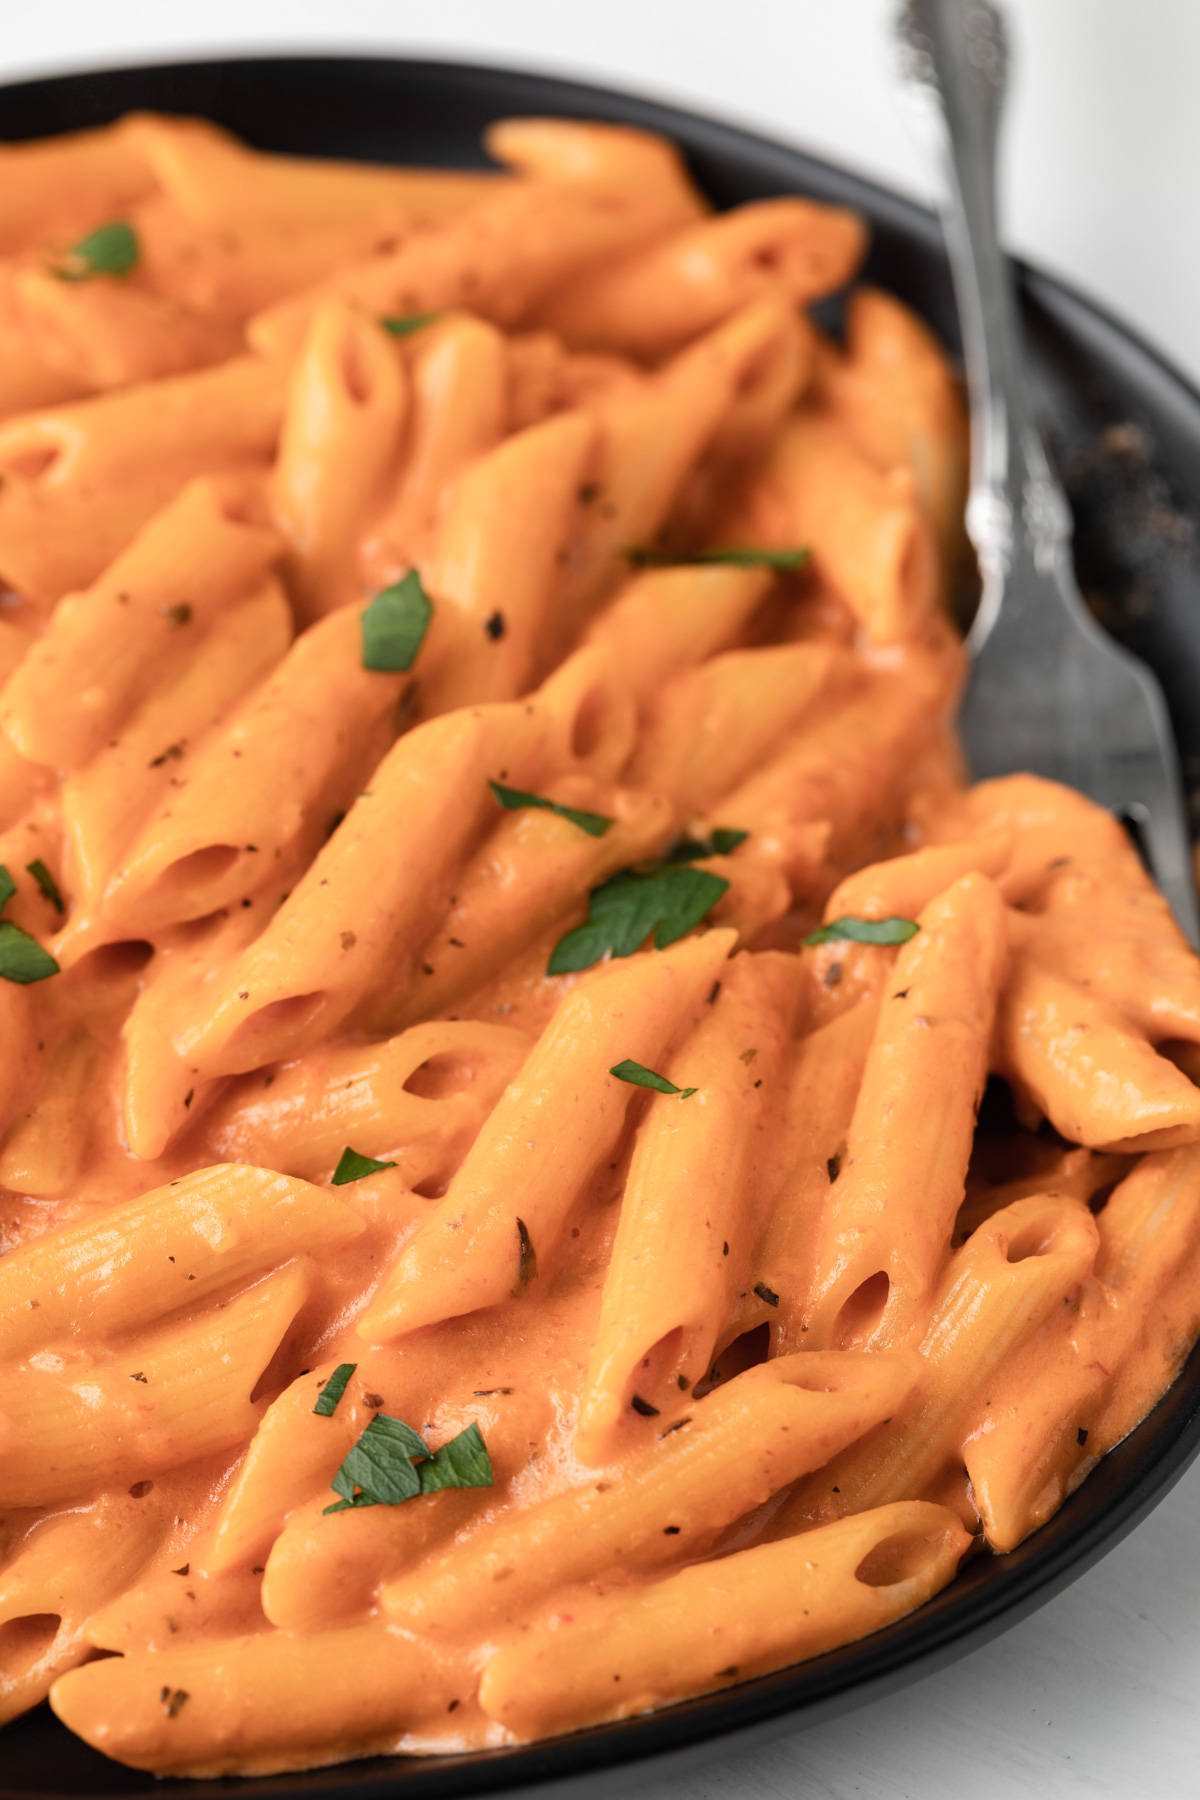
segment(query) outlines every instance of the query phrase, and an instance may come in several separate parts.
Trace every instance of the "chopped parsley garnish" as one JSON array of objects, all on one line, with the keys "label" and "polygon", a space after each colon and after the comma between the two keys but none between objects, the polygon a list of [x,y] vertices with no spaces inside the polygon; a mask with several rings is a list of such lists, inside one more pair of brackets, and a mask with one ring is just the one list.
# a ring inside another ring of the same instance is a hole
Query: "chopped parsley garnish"
[{"label": "chopped parsley garnish", "polygon": [[410,570],[401,581],[380,591],[362,614],[361,625],[364,669],[380,672],[403,672],[411,668],[422,646],[433,612],[433,606],[415,570]]},{"label": "chopped parsley garnish", "polygon": [[395,1161],[379,1161],[366,1156],[346,1145],[331,1179],[331,1185],[344,1185],[361,1179],[365,1177],[396,1166]]},{"label": "chopped parsley garnish", "polygon": [[694,929],[728,889],[728,881],[712,873],[687,866],[672,867],[656,864],[644,873],[634,869],[622,870],[590,893],[588,920],[563,936],[552,953],[546,970],[551,976],[591,968],[609,951],[615,958],[633,955],[653,931],[655,948],[664,949]]},{"label": "chopped parsley garnish", "polygon": [[325,1417],[332,1416],[345,1391],[347,1385],[358,1365],[350,1363],[344,1363],[339,1365],[325,1383],[312,1410],[314,1414]]},{"label": "chopped parsley garnish", "polygon": [[527,1226],[519,1216],[516,1221],[519,1239],[518,1290],[537,1276],[537,1256]]},{"label": "chopped parsley garnish", "polygon": [[98,228],[81,239],[68,250],[55,265],[54,272],[63,281],[78,282],[104,275],[118,277],[129,274],[139,262],[140,248],[137,233],[127,221],[115,221]]},{"label": "chopped parsley garnish", "polygon": [[60,915],[64,913],[64,903],[59,889],[52,874],[41,859],[36,859],[27,866],[27,872],[33,876],[43,895],[49,900]]},{"label": "chopped parsley garnish", "polygon": [[754,1293],[765,1302],[774,1308],[779,1306],[779,1294],[773,1290],[764,1282],[759,1281],[754,1287]]},{"label": "chopped parsley garnish", "polygon": [[398,316],[384,316],[379,319],[379,323],[383,329],[391,335],[401,337],[412,334],[435,322],[442,316],[439,311],[427,311]]},{"label": "chopped parsley garnish", "polygon": [[850,941],[873,945],[897,945],[906,943],[921,929],[915,921],[898,917],[891,917],[881,920],[870,920],[848,916],[840,918],[820,927],[805,938],[805,944],[813,947],[829,942]]},{"label": "chopped parsley garnish", "polygon": [[552,801],[544,797],[505,786],[493,780],[489,780],[489,786],[499,805],[508,810],[535,808],[547,810],[573,824],[592,837],[600,837],[606,834],[614,822],[612,818]]},{"label": "chopped parsley garnish", "polygon": [[326,1514],[377,1504],[395,1505],[421,1494],[449,1488],[490,1487],[494,1481],[492,1468],[480,1427],[474,1422],[434,1453],[430,1451],[420,1436],[402,1421],[380,1414],[372,1420],[350,1451],[330,1484],[341,1499],[323,1510]]},{"label": "chopped parsley garnish", "polygon": [[786,571],[801,567],[810,559],[811,553],[807,548],[780,549],[746,546],[730,546],[699,552],[689,556],[677,555],[651,548],[629,547],[621,553],[634,567],[722,565],[743,568],[766,568]]},{"label": "chopped parsley garnish", "polygon": [[610,1068],[609,1073],[618,1079],[627,1083],[651,1089],[667,1095],[677,1095],[684,1100],[699,1091],[694,1087],[681,1089],[665,1077],[629,1058]]},{"label": "chopped parsley garnish", "polygon": [[[9,920],[0,920],[0,977],[26,986],[59,973],[59,966],[54,958],[29,934]],[[6,866],[0,863],[0,912],[16,892],[16,884]]]}]

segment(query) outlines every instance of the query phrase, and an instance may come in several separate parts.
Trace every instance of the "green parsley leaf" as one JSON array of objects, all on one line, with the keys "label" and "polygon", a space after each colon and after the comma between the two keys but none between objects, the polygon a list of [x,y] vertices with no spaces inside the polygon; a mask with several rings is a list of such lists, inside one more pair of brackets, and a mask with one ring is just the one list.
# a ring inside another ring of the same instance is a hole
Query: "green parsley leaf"
[{"label": "green parsley leaf", "polygon": [[331,1178],[331,1185],[344,1185],[361,1179],[369,1175],[397,1166],[394,1161],[378,1161],[355,1151],[347,1145],[343,1150],[337,1166]]},{"label": "green parsley leaf", "polygon": [[921,929],[915,921],[893,916],[883,920],[869,920],[852,917],[842,917],[822,926],[805,938],[805,944],[811,947],[834,941],[850,941],[874,945],[899,945],[908,941]]},{"label": "green parsley leaf", "polygon": [[394,336],[403,337],[418,331],[437,321],[442,315],[437,311],[428,311],[399,316],[384,316],[379,319],[379,323],[385,331]]},{"label": "green parsley leaf", "polygon": [[59,889],[51,873],[41,859],[36,859],[27,866],[27,872],[33,876],[41,892],[53,905],[60,915],[64,913],[64,903]]},{"label": "green parsley leaf", "polygon": [[415,570],[411,570],[401,581],[380,591],[363,613],[361,623],[364,669],[381,672],[401,672],[411,668],[422,646],[433,612],[433,606]]},{"label": "green parsley leaf", "polygon": [[374,1418],[352,1448],[330,1484],[342,1499],[324,1509],[325,1514],[376,1504],[398,1504],[421,1493],[453,1488],[492,1486],[493,1471],[480,1429],[475,1422],[433,1454],[418,1434],[401,1421],[380,1413]]},{"label": "green parsley leaf", "polygon": [[17,891],[16,884],[6,865],[0,864],[0,912],[6,906],[8,901]]},{"label": "green parsley leaf", "polygon": [[747,831],[727,828],[716,828],[709,839],[682,839],[666,851],[662,860],[666,865],[692,862],[716,855],[729,855],[750,836]]},{"label": "green parsley leaf", "polygon": [[560,939],[550,958],[546,971],[553,975],[590,968],[608,952],[617,958],[634,954],[653,931],[655,947],[662,950],[686,935],[708,913],[730,886],[727,879],[686,866],[672,868],[654,864],[648,872],[622,870],[589,894],[589,920]]},{"label": "green parsley leaf", "polygon": [[699,1090],[694,1087],[681,1089],[664,1077],[631,1059],[627,1059],[610,1069],[609,1073],[622,1081],[669,1095],[678,1095],[685,1100]]},{"label": "green parsley leaf", "polygon": [[418,1466],[421,1492],[426,1493],[451,1488],[488,1487],[493,1486],[493,1470],[482,1434],[477,1423],[473,1422],[456,1437],[440,1447],[429,1459]]},{"label": "green parsley leaf", "polygon": [[0,924],[0,977],[22,985],[29,985],[59,973],[59,964],[33,937],[9,920],[2,920]]},{"label": "green parsley leaf", "polygon": [[777,549],[742,546],[732,546],[702,551],[690,556],[676,555],[651,548],[629,547],[621,553],[635,567],[720,565],[751,569],[764,568],[787,571],[801,567],[810,559],[811,553],[807,548]]},{"label": "green parsley leaf", "polygon": [[339,1365],[325,1383],[312,1410],[314,1414],[325,1417],[332,1416],[344,1393],[349,1380],[356,1370],[357,1364],[344,1363]]},{"label": "green parsley leaf", "polygon": [[129,274],[139,261],[140,247],[137,235],[132,226],[124,221],[115,221],[98,228],[81,239],[69,249],[55,267],[55,273],[64,281],[79,282],[103,275],[118,277]]},{"label": "green parsley leaf", "polygon": [[603,837],[614,822],[613,818],[560,804],[535,794],[508,787],[489,779],[489,786],[499,805],[508,810],[535,808],[547,810],[575,825],[592,837]]}]

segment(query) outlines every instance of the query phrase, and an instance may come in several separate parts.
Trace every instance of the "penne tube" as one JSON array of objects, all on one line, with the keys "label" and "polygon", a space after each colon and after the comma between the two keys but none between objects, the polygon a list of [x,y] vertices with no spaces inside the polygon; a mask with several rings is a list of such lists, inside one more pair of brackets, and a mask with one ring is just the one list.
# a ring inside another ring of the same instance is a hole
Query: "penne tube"
[{"label": "penne tube", "polygon": [[51,1706],[69,1729],[112,1759],[165,1776],[219,1777],[231,1773],[263,1775],[324,1765],[371,1753],[392,1751],[407,1730],[443,1720],[449,1703],[469,1696],[474,1679],[462,1663],[439,1657],[428,1645],[384,1624],[373,1623],[335,1632],[302,1635],[273,1631],[154,1653],[137,1653],[95,1662],[64,1675],[51,1690]]},{"label": "penne tube", "polygon": [[361,608],[343,608],[301,635],[265,682],[243,701],[189,763],[185,786],[170,793],[129,847],[104,892],[100,911],[110,931],[139,938],[257,897],[260,921],[321,847],[395,737],[398,703],[407,676],[364,668]]},{"label": "penne tube", "polygon": [[670,355],[687,342],[760,297],[780,294],[794,306],[806,304],[846,284],[862,257],[867,239],[860,215],[791,197],[748,203],[731,212],[696,222],[612,268],[571,282],[548,297],[539,318],[576,347],[619,351],[651,360]]},{"label": "penne tube", "polygon": [[500,1302],[552,1268],[568,1212],[598,1165],[614,1153],[635,1090],[609,1072],[627,1058],[652,1069],[677,1033],[687,1029],[734,944],[731,931],[714,931],[647,956],[618,960],[580,981],[562,1000],[547,1029],[483,1127],[445,1195],[402,1252],[358,1323],[359,1336],[376,1342]]},{"label": "penne tube", "polygon": [[83,1631],[89,1615],[131,1584],[170,1528],[159,1507],[123,1493],[105,1493],[85,1508],[36,1521],[0,1575],[0,1726],[43,1700],[55,1678],[92,1653]]},{"label": "penne tube", "polygon": [[91,226],[98,217],[113,216],[152,188],[153,176],[126,120],[104,127],[0,146],[0,255]]},{"label": "penne tube", "polygon": [[944,1260],[962,1201],[978,1106],[983,1095],[996,1003],[1008,953],[1004,908],[994,885],[984,876],[970,873],[922,910],[917,935],[900,949],[882,1004],[836,1180],[830,1182],[816,1234],[814,1282],[803,1315],[814,1348],[902,1341],[927,1306]]},{"label": "penne tube", "polygon": [[479,1021],[437,1021],[415,1026],[381,1043],[319,1050],[264,1077],[252,1076],[232,1088],[206,1120],[205,1141],[221,1155],[243,1161],[265,1162],[309,1179],[326,1178],[348,1143],[371,1158],[390,1154],[411,1189],[444,1177],[455,1166],[528,1052],[531,1038],[513,1027]]},{"label": "penne tube", "polygon": [[237,231],[286,230],[296,234],[328,229],[353,219],[377,228],[382,221],[426,225],[476,204],[507,186],[506,178],[494,172],[395,167],[304,156],[271,154],[250,148],[208,122],[143,113],[130,116],[123,124],[130,141],[152,170],[161,189],[194,221]]},{"label": "penne tube", "polygon": [[459,650],[431,675],[433,698],[425,700],[427,710],[441,711],[481,701],[513,698],[526,690],[539,664],[556,579],[566,547],[569,524],[584,467],[596,441],[596,423],[584,412],[569,412],[513,434],[466,469],[448,496],[432,552],[422,573],[433,600],[460,615]]},{"label": "penne tube", "polygon": [[572,659],[528,701],[461,710],[430,721],[401,738],[370,777],[370,783],[257,941],[209,986],[206,1015],[178,1037],[178,1050],[191,1071],[204,1077],[242,1072],[305,1050],[375,994],[386,971],[388,996],[404,986],[422,944],[446,910],[453,884],[494,809],[490,777],[527,790],[553,772],[625,761],[632,729],[632,709],[609,660],[592,650]]},{"label": "penne tube", "polygon": [[846,604],[874,644],[889,645],[910,639],[933,613],[939,581],[932,533],[917,503],[913,477],[906,468],[881,472],[860,453],[848,433],[833,421],[802,412],[779,434],[765,462],[755,470],[751,483],[727,511],[720,524],[720,541],[810,548],[816,574]]},{"label": "penne tube", "polygon": [[340,270],[322,284],[262,312],[249,322],[247,336],[253,350],[266,357],[283,358],[294,355],[317,305],[334,294],[374,316],[415,314],[464,306],[505,329],[520,324],[532,315],[544,295],[569,275],[596,269],[618,252],[638,249],[662,236],[676,220],[678,200],[652,188],[641,191],[539,181],[513,183],[462,214]]},{"label": "penne tube", "polygon": [[680,225],[703,214],[707,207],[691,180],[679,148],[657,134],[625,126],[574,119],[546,117],[512,117],[491,122],[483,134],[484,146],[494,158],[528,178],[578,188],[620,192],[627,189],[654,194],[667,216]]},{"label": "penne tube", "polygon": [[1024,1199],[995,1214],[949,1259],[919,1348],[928,1370],[907,1401],[881,1426],[798,1487],[772,1521],[769,1534],[782,1537],[817,1523],[898,1500],[918,1498],[947,1470],[960,1470],[963,1433],[996,1376],[1051,1315],[1077,1303],[1080,1288],[1092,1273],[1098,1242],[1096,1224],[1086,1206],[1068,1198],[1046,1195]]},{"label": "penne tube", "polygon": [[797,1141],[791,1170],[775,1203],[752,1265],[756,1281],[778,1297],[773,1316],[752,1289],[738,1322],[745,1328],[769,1317],[775,1354],[799,1350],[805,1326],[804,1311],[815,1275],[818,1226],[831,1183],[837,1179],[847,1152],[847,1141],[878,1016],[878,996],[866,995],[850,1008],[801,1040],[789,1086],[788,1116],[796,1122]]},{"label": "penne tube", "polygon": [[800,643],[728,651],[676,676],[663,689],[641,735],[630,777],[667,793],[683,818],[705,812],[761,764],[765,755],[810,719],[821,699],[845,677],[843,662],[829,644]]},{"label": "penne tube", "polygon": [[273,516],[288,545],[283,567],[301,627],[360,596],[355,554],[365,528],[382,506],[399,454],[408,401],[403,365],[382,331],[338,300],[331,300],[316,311],[290,379],[278,453],[272,479]]},{"label": "penne tube", "polygon": [[698,1089],[684,1107],[674,1095],[655,1095],[649,1102],[635,1139],[585,1382],[576,1439],[580,1459],[594,1466],[618,1451],[625,1426],[649,1405],[661,1414],[708,1373],[719,1333],[736,1309],[737,1290],[745,1286],[756,1232],[755,1200],[757,1142],[769,1131],[784,1074],[798,968],[782,959],[741,955],[729,963],[706,1015],[676,1050],[664,1072],[677,1087]]},{"label": "penne tube", "polygon": [[252,1436],[261,1408],[250,1396],[309,1292],[309,1273],[301,1263],[292,1263],[214,1312],[123,1341],[103,1355],[91,1347],[32,1357],[7,1378],[0,1426],[6,1455],[0,1470],[0,1504],[37,1507],[78,1499],[96,1490],[237,1448]]},{"label": "penne tube", "polygon": [[880,920],[892,917],[913,919],[942,892],[972,872],[1000,882],[1013,854],[1014,838],[1011,831],[1001,831],[980,839],[952,845],[926,847],[858,870],[841,881],[826,902],[824,916],[826,922],[846,917]]},{"label": "penne tube", "polygon": [[1105,1203],[1097,1219],[1099,1242],[1093,1283],[1086,1284],[1077,1307],[1067,1314],[1055,1313],[989,1386],[989,1403],[967,1427],[963,1452],[988,1541],[998,1552],[1012,1549],[1048,1518],[1100,1460],[1148,1411],[1177,1375],[1200,1328],[1200,1290],[1194,1270],[1200,1227],[1200,1148],[1189,1146],[1144,1157]]},{"label": "penne tube", "polygon": [[[62,783],[63,815],[73,896],[84,910],[95,905],[132,837],[159,801],[178,790],[194,765],[201,741],[237,701],[285,656],[292,636],[291,614],[281,587],[270,577],[259,591],[221,614],[193,647],[192,657],[177,676],[151,691],[120,733]],[[55,949],[60,962],[66,962],[67,937],[60,936]],[[78,927],[73,919],[68,939],[74,944]]]},{"label": "penne tube", "polygon": [[29,1046],[35,1039],[36,1010],[35,989],[4,981],[0,986],[0,1145],[12,1121],[31,1101],[40,1073],[38,1066],[41,1057],[30,1054]]},{"label": "penne tube", "polygon": [[[179,667],[195,637],[224,610],[260,588],[279,547],[275,534],[239,521],[230,498],[212,481],[198,480],[165,508],[87,592],[71,595],[57,607],[47,632],[33,645],[0,694],[0,723],[15,747],[28,758],[70,770],[81,767],[129,716],[147,679]],[[66,683],[80,696],[69,708],[57,703]]]},{"label": "penne tube", "polygon": [[368,533],[363,546],[362,563],[369,578],[382,587],[431,552],[443,506],[455,481],[473,463],[498,447],[504,435],[509,350],[505,337],[496,328],[468,314],[451,314],[418,333],[409,361],[410,394],[408,440],[400,472],[383,513]]},{"label": "penne tube", "polygon": [[644,718],[657,702],[667,680],[734,646],[771,586],[771,574],[764,570],[688,565],[646,571],[631,578],[588,627],[584,642],[608,647],[618,656],[641,714]]},{"label": "penne tube", "polygon": [[1119,1152],[1170,1148],[1200,1139],[1200,1091],[1176,1066],[1156,1053],[1136,1027],[1098,992],[1063,978],[1017,950],[998,1010],[996,1048],[997,1063],[1032,1117],[1045,1116],[1070,1141]]},{"label": "penne tube", "polygon": [[285,372],[253,357],[238,357],[216,367],[11,419],[0,426],[0,571],[15,589],[44,604],[94,582],[136,535],[194,476],[222,469],[264,467],[274,451],[283,411]]},{"label": "penne tube", "polygon": [[70,283],[40,269],[24,269],[16,276],[17,300],[32,330],[53,346],[54,361],[73,376],[83,391],[92,393],[177,375],[225,362],[243,348],[239,332],[229,322],[191,309],[180,301],[131,284],[98,281]]},{"label": "penne tube", "polygon": [[597,1598],[575,1595],[551,1619],[501,1643],[484,1668],[479,1703],[488,1715],[521,1741],[632,1715],[800,1662],[883,1628],[922,1605],[951,1580],[972,1539],[950,1509],[922,1502],[904,1502],[868,1511],[781,1542],[763,1544],[683,1571],[643,1587]]},{"label": "penne tube", "polygon": [[721,1530],[856,1439],[905,1402],[919,1373],[918,1359],[910,1355],[836,1356],[804,1354],[753,1367],[688,1408],[687,1413],[605,1480],[593,1481],[481,1526],[449,1550],[381,1591],[386,1616],[443,1643],[475,1625],[491,1630],[521,1621],[546,1595],[565,1584],[598,1579],[617,1569],[626,1579],[704,1552]]},{"label": "penne tube", "polygon": [[442,1013],[483,984],[495,969],[520,955],[558,924],[565,930],[586,894],[619,870],[663,850],[673,822],[672,812],[660,795],[629,788],[612,789],[580,776],[545,784],[544,795],[557,802],[597,811],[614,821],[601,837],[593,837],[568,820],[542,810],[524,809],[502,818],[461,873],[444,919],[424,946],[406,989],[395,998],[394,1023],[410,1023]]},{"label": "penne tube", "polygon": [[960,385],[943,349],[926,325],[894,296],[861,284],[847,300],[845,329],[846,357],[829,362],[822,381],[822,402],[832,417],[845,427],[858,449],[883,471],[902,463],[912,470],[922,507],[936,531],[946,575],[952,574],[958,559],[967,482],[967,433]]},{"label": "penne tube", "polygon": [[345,1247],[365,1229],[359,1214],[323,1190],[265,1169],[226,1164],[199,1171],[15,1248],[0,1261],[0,1357],[24,1357],[46,1345],[117,1336],[246,1279],[263,1274],[291,1255]]}]

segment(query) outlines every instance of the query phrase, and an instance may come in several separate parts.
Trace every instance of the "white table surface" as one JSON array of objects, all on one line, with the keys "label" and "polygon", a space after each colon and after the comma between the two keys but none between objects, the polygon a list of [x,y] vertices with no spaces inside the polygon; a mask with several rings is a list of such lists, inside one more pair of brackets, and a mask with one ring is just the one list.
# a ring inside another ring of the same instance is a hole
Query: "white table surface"
[{"label": "white table surface", "polygon": [[[1069,1591],[987,1648],[899,1695],[734,1760],[719,1755],[681,1777],[620,1778],[621,1800],[1067,1800],[1119,1794],[1122,1800],[1191,1800],[1200,1793],[1200,1464],[1137,1531]],[[44,0],[37,7],[8,2],[0,31],[0,79],[241,48],[375,49],[515,64],[626,86],[730,118],[802,144],[920,196],[928,187],[898,111],[883,33],[889,0],[598,0],[590,7],[553,0],[373,0],[171,0]],[[1008,0],[1020,67],[1004,161],[1011,245],[1104,301],[1200,382],[1200,243],[1194,191],[1200,171],[1200,110],[1193,91],[1200,62],[1200,9],[1193,0]]]}]

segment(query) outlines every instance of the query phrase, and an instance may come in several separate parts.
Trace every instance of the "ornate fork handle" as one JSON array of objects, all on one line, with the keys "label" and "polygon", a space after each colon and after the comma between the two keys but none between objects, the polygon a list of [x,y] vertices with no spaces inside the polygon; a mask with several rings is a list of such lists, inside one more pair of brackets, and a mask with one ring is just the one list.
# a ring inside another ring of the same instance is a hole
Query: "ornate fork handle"
[{"label": "ornate fork handle", "polygon": [[998,129],[1010,59],[1002,17],[990,0],[904,0],[897,22],[902,72],[924,98],[936,125],[945,178],[960,199],[944,218],[958,299],[972,409],[971,487],[966,522],[983,577],[983,598],[968,645],[976,653],[995,622],[1006,578],[1022,552],[1046,575],[1069,556],[1071,520],[1064,494],[1049,467],[1034,420],[1023,373],[1018,322],[1010,269],[998,243],[995,170]]}]

